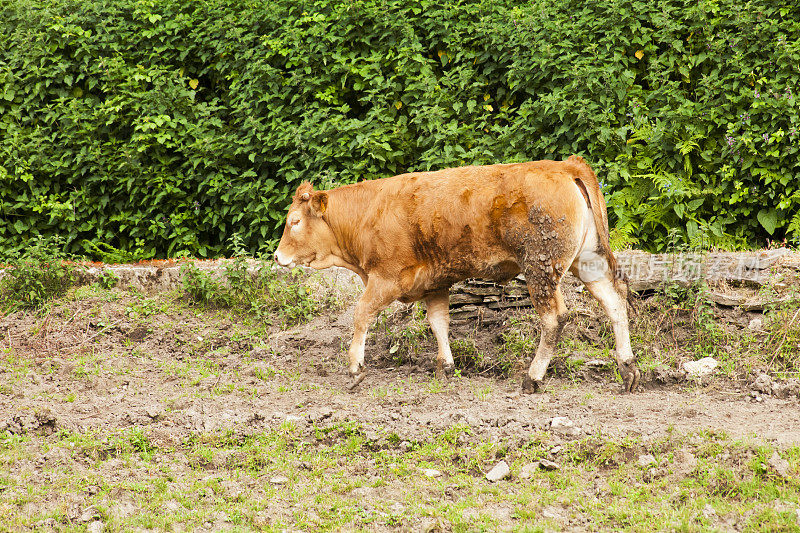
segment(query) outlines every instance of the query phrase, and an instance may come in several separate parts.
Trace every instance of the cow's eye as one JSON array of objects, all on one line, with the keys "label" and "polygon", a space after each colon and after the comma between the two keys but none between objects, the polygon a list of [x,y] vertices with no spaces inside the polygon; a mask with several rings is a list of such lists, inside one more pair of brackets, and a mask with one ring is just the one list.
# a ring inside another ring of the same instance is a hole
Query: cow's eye
[{"label": "cow's eye", "polygon": [[298,226],[301,220],[302,219],[296,218],[298,219],[294,219],[290,220],[290,226],[294,228],[294,227]]}]

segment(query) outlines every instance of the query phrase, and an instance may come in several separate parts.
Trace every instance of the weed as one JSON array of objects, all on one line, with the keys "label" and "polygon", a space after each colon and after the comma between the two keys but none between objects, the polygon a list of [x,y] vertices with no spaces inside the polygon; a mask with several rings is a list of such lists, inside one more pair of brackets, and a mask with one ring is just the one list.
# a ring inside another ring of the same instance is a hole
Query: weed
[{"label": "weed", "polygon": [[112,445],[118,454],[121,453],[130,452],[142,454],[145,458],[149,458],[158,448],[151,442],[144,429],[140,427],[134,427],[118,434],[112,441]]},{"label": "weed", "polygon": [[267,263],[257,262],[254,268],[249,268],[247,259],[239,255],[226,265],[224,278],[216,279],[192,263],[184,265],[182,269],[184,291],[191,300],[203,306],[221,308],[229,308],[252,314],[260,319],[271,322],[277,317],[277,322],[284,327],[305,321],[318,313],[321,309],[334,303],[330,299],[320,298],[302,283],[302,274],[300,270],[294,270],[286,275],[280,272]]},{"label": "weed", "polygon": [[447,387],[447,382],[440,380],[433,376],[427,384],[426,388],[429,394],[434,394],[441,393],[445,391]]},{"label": "weed", "polygon": [[63,256],[60,251],[64,240],[59,237],[44,238],[36,237],[31,245],[19,256],[11,259],[0,281],[0,312],[8,313],[21,309],[38,309],[50,300],[63,296],[74,281],[74,268],[62,262]]},{"label": "weed", "polygon": [[109,290],[115,286],[116,286],[120,279],[112,270],[108,269],[104,269],[98,276],[97,284],[102,288],[106,290]]},{"label": "weed", "polygon": [[[423,351],[423,347],[431,338],[431,333],[425,317],[425,312],[421,303],[416,302],[407,309],[411,312],[410,321],[403,327],[396,331],[391,331],[389,320],[384,312],[378,321],[378,328],[384,330],[384,333],[392,336],[392,344],[388,351],[393,365],[400,365],[413,362],[414,356],[418,355]],[[407,316],[405,310],[400,316]]]},{"label": "weed", "polygon": [[475,394],[480,401],[484,401],[488,400],[493,391],[492,387],[489,385],[485,385],[477,390]]}]

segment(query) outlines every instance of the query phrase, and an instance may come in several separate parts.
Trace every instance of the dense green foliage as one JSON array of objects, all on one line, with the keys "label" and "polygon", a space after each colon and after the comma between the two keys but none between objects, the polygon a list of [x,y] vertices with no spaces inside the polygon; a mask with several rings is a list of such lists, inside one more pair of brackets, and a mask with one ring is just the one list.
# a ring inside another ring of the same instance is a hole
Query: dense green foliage
[{"label": "dense green foliage", "polygon": [[142,0],[0,0],[0,255],[22,246],[33,235],[63,234],[71,252],[97,256],[98,245],[145,257],[224,254],[229,236],[239,231],[251,253],[267,247],[278,234],[289,195],[304,178],[325,185],[448,166],[585,155],[604,182],[616,243],[662,250],[674,242],[737,247],[800,237],[800,173],[797,88],[800,77],[800,4],[792,0],[600,0],[435,2],[399,0],[376,1],[212,0],[189,2]]}]

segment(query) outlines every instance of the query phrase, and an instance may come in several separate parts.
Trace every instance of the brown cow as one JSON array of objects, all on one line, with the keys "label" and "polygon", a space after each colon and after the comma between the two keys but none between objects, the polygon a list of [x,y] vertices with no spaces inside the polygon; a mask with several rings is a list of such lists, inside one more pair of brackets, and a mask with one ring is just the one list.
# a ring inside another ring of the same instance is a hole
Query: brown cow
[{"label": "brown cow", "polygon": [[437,375],[452,370],[454,364],[448,339],[449,319],[449,286],[470,276],[505,281],[523,271],[533,305],[541,318],[542,332],[536,354],[523,381],[523,391],[532,393],[540,388],[568,313],[559,286],[567,269],[580,278],[611,320],[616,340],[616,358],[626,391],[633,391],[641,378],[630,345],[624,282],[615,278],[616,262],[609,245],[606,205],[593,170],[577,155],[563,161],[547,161],[452,168],[434,172],[411,173],[348,185],[325,191],[315,191],[309,182],[299,186],[288,212],[286,226],[274,258],[282,266],[304,265],[317,269],[339,266],[352,270],[362,278],[366,288],[355,309],[355,332],[349,351],[349,369],[355,387],[363,378],[366,332],[379,312],[396,299],[406,303],[423,299],[427,306],[427,317],[438,344]]}]

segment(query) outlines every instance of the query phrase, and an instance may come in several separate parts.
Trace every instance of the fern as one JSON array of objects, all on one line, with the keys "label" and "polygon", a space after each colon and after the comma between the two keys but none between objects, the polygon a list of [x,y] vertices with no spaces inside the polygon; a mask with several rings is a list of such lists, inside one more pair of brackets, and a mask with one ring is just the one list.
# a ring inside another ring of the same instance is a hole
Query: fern
[{"label": "fern", "polygon": [[787,237],[795,244],[800,244],[800,212],[797,212],[792,219],[787,228]]},{"label": "fern", "polygon": [[640,240],[634,235],[637,226],[632,220],[628,220],[625,224],[616,226],[610,229],[610,245],[613,250],[620,250],[632,248],[640,243]]}]

